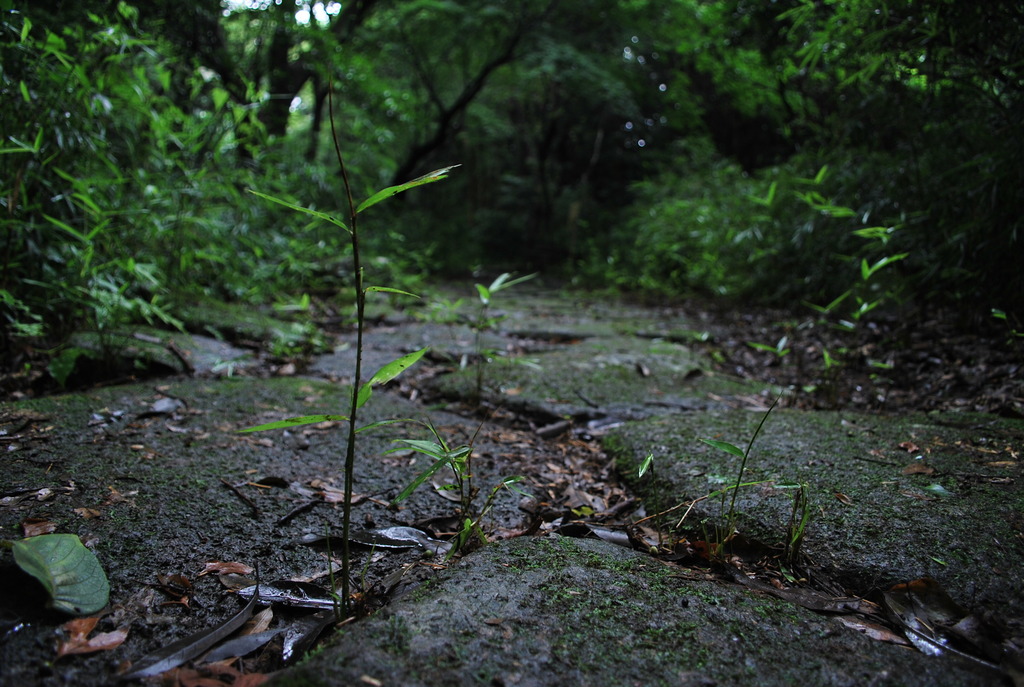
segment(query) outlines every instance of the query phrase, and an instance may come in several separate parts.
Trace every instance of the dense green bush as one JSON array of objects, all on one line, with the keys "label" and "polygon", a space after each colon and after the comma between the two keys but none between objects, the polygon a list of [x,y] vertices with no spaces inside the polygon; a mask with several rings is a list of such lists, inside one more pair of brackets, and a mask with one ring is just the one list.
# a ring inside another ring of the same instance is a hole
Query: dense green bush
[{"label": "dense green bush", "polygon": [[1011,3],[974,3],[958,0],[753,3],[737,0],[526,2],[482,6],[470,0],[405,3],[296,4],[321,15],[302,22],[288,3],[222,9],[216,0],[157,0],[137,7],[111,0],[91,10],[65,2],[48,9],[41,2],[0,15],[0,333],[6,350],[54,349],[79,327],[110,331],[131,320],[174,322],[177,303],[202,295],[263,304],[345,292],[347,245],[331,232],[246,197],[250,187],[331,213],[342,207],[325,102],[332,91],[338,134],[357,193],[407,180],[433,168],[461,162],[461,172],[426,202],[416,196],[390,205],[366,238],[391,283],[409,286],[429,273],[464,274],[477,269],[566,271],[583,284],[740,296],[789,305],[834,303],[843,317],[859,317],[887,300],[928,299],[980,314],[1024,309],[1019,208],[1024,198],[1024,135],[1021,118],[1024,15]]}]

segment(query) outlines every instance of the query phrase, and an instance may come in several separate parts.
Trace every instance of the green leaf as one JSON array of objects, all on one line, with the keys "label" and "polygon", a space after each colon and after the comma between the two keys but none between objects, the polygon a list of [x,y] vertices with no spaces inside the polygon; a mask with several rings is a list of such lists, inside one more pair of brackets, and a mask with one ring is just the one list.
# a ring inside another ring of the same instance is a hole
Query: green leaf
[{"label": "green leaf", "polygon": [[850,291],[846,291],[826,306],[819,306],[809,302],[804,303],[821,314],[827,314],[831,312],[844,300],[852,293]]},{"label": "green leaf", "polygon": [[289,202],[282,199],[250,189],[247,191],[252,194],[291,209],[329,222],[337,226],[350,233],[351,232],[344,222],[328,214],[300,206]]},{"label": "green leaf", "polygon": [[365,383],[358,391],[356,399],[356,407],[361,408],[368,402],[372,395],[372,387],[371,383]]},{"label": "green leaf", "polygon": [[855,230],[851,232],[857,236],[865,239],[882,241],[883,243],[887,242],[891,234],[895,231],[895,227],[875,226]]},{"label": "green leaf", "polygon": [[638,478],[642,478],[651,467],[652,467],[654,458],[653,453],[649,453],[639,466],[638,473]]},{"label": "green leaf", "polygon": [[357,212],[361,212],[366,209],[392,196],[415,187],[441,180],[447,177],[449,171],[461,165],[452,165],[432,172],[400,185],[385,188],[372,195],[357,207]]},{"label": "green leaf", "polygon": [[93,354],[89,351],[79,347],[71,347],[63,350],[51,360],[47,367],[47,371],[51,374],[61,387],[64,387],[68,378],[74,370],[79,357],[84,356],[91,358]]},{"label": "green leaf", "polygon": [[836,218],[846,218],[855,216],[856,212],[850,208],[842,206],[827,205],[823,205],[816,208],[820,211]]},{"label": "green leaf", "polygon": [[31,103],[31,98],[29,90],[25,82],[20,80],[20,89],[23,99],[27,103]]},{"label": "green leaf", "polygon": [[512,476],[504,478],[500,484],[500,486],[526,497],[532,498],[531,494],[516,486],[516,484],[525,480],[524,476],[519,475],[517,476]]},{"label": "green leaf", "polygon": [[397,451],[409,449],[436,459],[448,459],[451,453],[441,444],[427,440],[402,439],[397,441],[396,443],[404,444],[404,446],[387,451],[390,453]]},{"label": "green leaf", "polygon": [[892,263],[902,260],[908,257],[909,253],[905,252],[898,254],[884,257],[880,259],[873,265],[869,267],[866,259],[862,259],[861,267],[862,279],[866,281],[877,271]]},{"label": "green leaf", "polygon": [[319,414],[306,416],[295,417],[238,430],[238,433],[245,433],[278,429],[283,429],[329,421],[349,421],[348,416],[338,415]]},{"label": "green leaf", "polygon": [[48,534],[22,540],[14,543],[13,552],[16,563],[23,570],[41,582],[49,594],[51,607],[71,614],[86,615],[97,612],[107,605],[109,598],[109,584],[101,565],[93,553],[83,545],[78,536],[70,534]]},{"label": "green leaf", "polygon": [[374,422],[360,427],[355,430],[357,434],[364,431],[370,431],[388,425],[401,423],[414,422],[411,418],[402,418],[398,419],[390,419]]},{"label": "green leaf", "polygon": [[369,399],[372,393],[372,386],[387,383],[396,377],[420,359],[430,349],[427,347],[401,357],[381,367],[359,390],[357,398],[357,407],[362,407]]},{"label": "green leaf", "polygon": [[702,442],[735,456],[742,458],[745,456],[743,450],[728,442],[713,440],[701,439]]},{"label": "green leaf", "polygon": [[88,243],[88,238],[64,222],[48,215],[47,216],[44,212],[43,217],[53,224],[55,226],[65,231],[72,236],[84,243]]},{"label": "green leaf", "polygon": [[449,462],[449,458],[446,456],[435,461],[432,465],[422,472],[408,485],[398,494],[392,502],[392,504],[396,504],[408,497],[421,485]]},{"label": "green leaf", "polygon": [[211,96],[213,100],[215,111],[220,111],[228,100],[229,98],[229,93],[224,89],[216,86],[212,91]]},{"label": "green leaf", "polygon": [[747,196],[748,199],[757,204],[764,207],[770,207],[773,203],[776,195],[778,183],[774,180],[770,185],[766,196],[762,198],[758,196],[750,195]]},{"label": "green leaf", "polygon": [[503,273],[493,281],[488,290],[490,296],[497,292],[534,278],[538,273],[534,273],[513,279],[512,278],[512,273]]},{"label": "green leaf", "polygon": [[483,305],[488,305],[491,297],[491,294],[489,289],[481,284],[475,284],[476,288],[478,292],[479,298]]},{"label": "green leaf", "polygon": [[390,287],[370,286],[365,289],[366,292],[378,292],[391,293],[410,296],[414,298],[422,298],[418,295],[413,293]]}]

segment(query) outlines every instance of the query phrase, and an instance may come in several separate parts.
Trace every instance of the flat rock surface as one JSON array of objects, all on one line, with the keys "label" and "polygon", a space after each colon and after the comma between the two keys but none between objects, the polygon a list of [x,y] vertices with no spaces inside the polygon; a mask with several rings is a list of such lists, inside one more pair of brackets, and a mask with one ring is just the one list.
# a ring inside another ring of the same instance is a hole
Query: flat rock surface
[{"label": "flat rock surface", "polygon": [[930,658],[904,647],[878,642],[843,625],[839,619],[812,612],[761,593],[704,579],[686,570],[604,542],[551,536],[500,542],[471,555],[372,618],[341,630],[323,652],[273,682],[277,685],[387,684],[392,685],[551,685],[582,684],[653,685],[992,685],[993,675],[979,674],[955,661]]},{"label": "flat rock surface", "polygon": [[[366,373],[424,345],[432,350],[413,370],[373,395],[363,420],[407,419],[362,435],[356,451],[354,525],[362,530],[409,526],[441,539],[458,528],[451,476],[440,472],[396,507],[390,501],[431,463],[399,440],[432,438],[425,420],[452,446],[471,445],[476,507],[504,477],[516,475],[530,498],[500,490],[483,524],[494,543],[453,561],[421,547],[354,546],[353,584],[369,616],[342,626],[310,660],[282,668],[280,648],[257,651],[232,669],[290,684],[718,684],[953,685],[1021,683],[1018,652],[1024,636],[1024,499],[1020,488],[1024,421],[977,413],[876,413],[798,410],[794,390],[730,371],[707,341],[708,324],[675,309],[533,290],[482,311],[469,306],[441,317],[421,312],[374,323],[367,335]],[[316,345],[329,353],[262,371],[248,361],[237,371],[265,376],[226,377],[218,362],[240,360],[239,350],[180,339],[174,357],[201,361],[195,378],[168,378],[0,405],[4,465],[0,475],[0,537],[13,540],[39,524],[77,535],[96,553],[111,583],[111,602],[96,631],[127,630],[127,641],[111,650],[55,658],[67,617],[44,609],[45,595],[5,557],[0,560],[0,684],[105,685],[147,653],[223,622],[242,606],[229,581],[202,572],[219,561],[258,566],[263,581],[302,580],[326,588],[337,570],[330,547],[307,540],[338,533],[345,439],[342,422],[323,422],[288,431],[240,435],[242,428],[299,415],[345,413],[353,356],[351,331],[342,331]],[[946,625],[967,617],[957,649],[1002,667],[1000,671],[950,651],[926,656],[907,623],[930,622],[941,605]],[[700,442],[709,438],[745,448],[768,407],[783,394],[753,445],[738,490],[739,458]],[[289,627],[298,611],[275,606],[270,628]],[[709,551],[730,522],[740,534],[717,553]],[[801,493],[797,522],[808,516],[794,553],[794,500]],[[201,673],[173,679],[220,679],[199,661]],[[894,598],[893,584],[928,592]],[[639,476],[639,466],[649,454],[654,468]]]}]

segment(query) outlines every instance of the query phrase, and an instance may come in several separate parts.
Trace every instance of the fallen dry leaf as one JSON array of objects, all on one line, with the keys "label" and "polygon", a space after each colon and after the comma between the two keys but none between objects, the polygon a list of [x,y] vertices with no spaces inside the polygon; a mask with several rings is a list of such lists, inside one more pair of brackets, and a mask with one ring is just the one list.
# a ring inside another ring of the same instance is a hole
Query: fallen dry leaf
[{"label": "fallen dry leaf", "polygon": [[274,617],[272,606],[270,606],[257,613],[248,621],[239,632],[239,636],[258,634],[267,630]]},{"label": "fallen dry leaf", "polygon": [[27,518],[21,523],[25,537],[32,537],[51,533],[56,531],[56,524],[48,520],[39,518]]},{"label": "fallen dry leaf", "polygon": [[901,472],[904,475],[922,474],[927,475],[932,475],[935,471],[933,468],[922,462],[918,461],[910,464],[903,468]]},{"label": "fallen dry leaf", "polygon": [[189,608],[190,598],[193,591],[193,587],[190,580],[183,575],[177,574],[167,575],[157,574],[157,582],[156,589],[172,600],[161,605],[172,605],[179,604]]},{"label": "fallen dry leaf", "polygon": [[[343,503],[345,499],[344,490],[325,483],[320,480],[313,480],[310,484],[313,488],[318,489],[321,496],[326,503]],[[351,499],[351,505],[355,506],[360,504],[367,500],[368,494],[361,494],[353,493]]]},{"label": "fallen dry leaf", "polygon": [[198,576],[203,576],[211,573],[220,575],[229,573],[247,575],[253,572],[253,568],[241,562],[230,562],[215,561],[206,563],[203,570]]},{"label": "fallen dry leaf", "polygon": [[83,507],[73,509],[73,513],[74,512],[78,514],[85,519],[92,519],[100,517],[103,514],[98,510],[90,508]]},{"label": "fallen dry leaf", "polygon": [[176,680],[172,683],[185,687],[225,687],[229,685],[236,687],[256,687],[263,684],[270,678],[266,674],[250,673],[244,674],[234,667],[220,663],[212,663],[196,669],[186,668],[179,668],[170,673]]},{"label": "fallen dry leaf", "polygon": [[84,654],[113,649],[124,642],[128,634],[127,628],[120,628],[111,632],[100,633],[89,639],[88,635],[92,632],[98,622],[98,617],[77,618],[64,624],[62,628],[67,634],[66,638],[58,641],[57,652],[57,658],[74,654]]},{"label": "fallen dry leaf", "polygon": [[876,640],[908,647],[909,642],[901,636],[894,633],[890,630],[880,624],[851,616],[840,616],[836,619],[847,627],[864,634],[870,638]]},{"label": "fallen dry leaf", "polygon": [[914,443],[910,441],[905,441],[898,444],[898,447],[908,452],[919,452],[920,448]]},{"label": "fallen dry leaf", "polygon": [[131,491],[123,494],[112,486],[108,486],[109,493],[104,505],[111,505],[124,502],[131,503],[130,499],[138,494],[138,490]]},{"label": "fallen dry leaf", "polygon": [[837,500],[846,505],[853,505],[852,499],[846,495],[840,492],[836,492],[834,495]]}]

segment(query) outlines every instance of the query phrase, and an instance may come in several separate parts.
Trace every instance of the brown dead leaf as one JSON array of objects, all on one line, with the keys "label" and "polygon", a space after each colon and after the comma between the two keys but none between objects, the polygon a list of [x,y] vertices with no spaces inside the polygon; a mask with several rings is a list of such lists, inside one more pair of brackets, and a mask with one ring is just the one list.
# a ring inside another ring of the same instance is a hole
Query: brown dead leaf
[{"label": "brown dead leaf", "polygon": [[27,518],[21,523],[25,537],[32,537],[51,533],[57,530],[56,524],[48,520],[40,518]]},{"label": "brown dead leaf", "polygon": [[213,663],[196,668],[179,668],[168,674],[172,676],[174,680],[171,684],[180,685],[180,687],[225,687],[229,685],[233,687],[256,687],[263,684],[269,679],[268,675],[257,673],[241,673],[238,669],[223,663]]},{"label": "brown dead leaf", "polygon": [[199,574],[200,577],[211,573],[220,575],[230,573],[247,575],[253,572],[253,568],[241,562],[230,562],[215,561],[206,563],[203,570]]},{"label": "brown dead leaf", "polygon": [[100,633],[89,639],[88,635],[93,631],[99,619],[98,617],[77,618],[64,624],[62,628],[67,634],[66,638],[58,641],[57,652],[57,658],[74,654],[84,654],[114,649],[126,640],[128,633],[127,628],[120,628],[111,632]]},{"label": "brown dead leaf", "polygon": [[100,517],[103,514],[98,510],[90,508],[83,507],[73,509],[73,513],[74,512],[78,514],[85,519],[92,519]]},{"label": "brown dead leaf", "polygon": [[190,598],[193,591],[193,587],[191,581],[183,575],[178,574],[166,575],[158,574],[156,588],[172,600],[162,605],[172,605],[179,604],[189,608]]},{"label": "brown dead leaf", "polygon": [[239,632],[239,636],[258,634],[267,630],[274,617],[272,605],[267,607],[250,618]]},{"label": "brown dead leaf", "polygon": [[104,505],[111,505],[119,503],[131,503],[131,498],[138,494],[138,490],[131,491],[123,494],[112,486],[108,486],[109,493]]},{"label": "brown dead leaf", "polygon": [[836,619],[847,627],[854,630],[862,633],[874,640],[904,646],[908,646],[909,642],[901,636],[894,633],[890,630],[880,624],[872,622],[859,618],[851,616],[840,616]]},{"label": "brown dead leaf", "polygon": [[905,441],[898,444],[898,447],[908,452],[920,452],[921,450],[916,444],[910,441]]},{"label": "brown dead leaf", "polygon": [[834,496],[837,500],[846,505],[853,505],[852,499],[846,495],[840,492],[835,492]]},{"label": "brown dead leaf", "polygon": [[931,467],[924,463],[919,461],[916,461],[903,468],[901,472],[904,475],[911,475],[918,474],[931,475],[936,471]]},{"label": "brown dead leaf", "polygon": [[[344,489],[339,488],[325,483],[320,480],[313,480],[310,484],[313,488],[318,489],[321,496],[326,503],[343,503],[345,499]],[[353,493],[351,499],[351,505],[359,505],[370,497],[366,494],[361,494]]]}]

